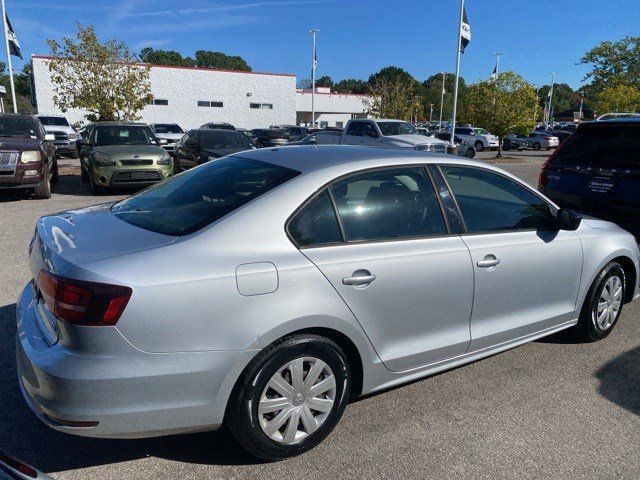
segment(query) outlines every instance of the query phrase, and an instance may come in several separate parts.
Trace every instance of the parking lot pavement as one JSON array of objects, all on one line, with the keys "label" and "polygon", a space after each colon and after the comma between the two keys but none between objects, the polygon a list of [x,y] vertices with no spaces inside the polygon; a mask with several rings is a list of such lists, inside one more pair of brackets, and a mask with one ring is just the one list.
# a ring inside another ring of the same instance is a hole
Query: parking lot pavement
[{"label": "parking lot pavement", "polygon": [[[23,284],[28,281],[27,248],[37,217],[47,213],[108,201],[118,196],[90,197],[77,178],[64,175],[51,200],[21,200],[14,195],[0,194],[0,328],[0,447],[60,479],[120,479],[317,478],[322,479],[353,478],[469,478],[573,478],[640,478],[640,304],[627,305],[616,329],[606,340],[592,344],[577,344],[561,334],[351,404],[334,433],[322,445],[306,455],[274,464],[261,464],[240,451],[225,431],[145,440],[96,440],[56,433],[40,423],[23,402],[17,383],[14,358],[15,300]],[[533,152],[523,152],[526,162],[499,165],[535,185],[542,158]],[[495,153],[483,152],[477,158],[489,158]]]}]

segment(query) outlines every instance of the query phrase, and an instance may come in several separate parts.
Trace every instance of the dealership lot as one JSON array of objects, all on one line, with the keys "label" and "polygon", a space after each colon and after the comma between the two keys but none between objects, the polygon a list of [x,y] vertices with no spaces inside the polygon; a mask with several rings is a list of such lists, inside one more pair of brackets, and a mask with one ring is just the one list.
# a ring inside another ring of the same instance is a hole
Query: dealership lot
[{"label": "dealership lot", "polygon": [[[547,339],[351,404],[334,434],[323,444],[305,456],[274,464],[260,464],[236,448],[228,434],[221,432],[146,440],[112,441],[87,439],[59,434],[40,424],[23,402],[17,386],[14,361],[15,299],[29,276],[25,255],[35,220],[41,215],[118,198],[114,196],[92,197],[79,183],[79,176],[64,175],[51,200],[19,200],[16,196],[2,194],[0,213],[0,243],[5,271],[0,280],[0,401],[5,409],[0,426],[0,447],[58,478],[274,478],[282,476],[312,478],[373,478],[384,477],[433,478],[637,478],[640,473],[638,429],[640,425],[640,347],[639,306],[628,305],[618,327],[607,340],[594,344],[574,344],[565,335]],[[500,165],[534,185],[547,152],[508,152],[516,161]],[[74,173],[74,161],[65,161],[63,173]],[[495,153],[483,152],[477,158],[490,159]]]}]

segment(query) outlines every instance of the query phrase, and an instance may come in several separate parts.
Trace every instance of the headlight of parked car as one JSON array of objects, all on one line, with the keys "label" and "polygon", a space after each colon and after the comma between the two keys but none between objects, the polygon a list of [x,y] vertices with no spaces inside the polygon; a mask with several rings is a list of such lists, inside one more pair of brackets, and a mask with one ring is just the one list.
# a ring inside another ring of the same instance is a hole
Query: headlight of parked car
[{"label": "headlight of parked car", "polygon": [[115,166],[115,162],[113,158],[109,155],[103,153],[97,152],[96,151],[93,155],[93,163],[97,166],[104,167],[111,166]]},{"label": "headlight of parked car", "polygon": [[171,165],[172,159],[170,155],[165,153],[165,154],[160,155],[157,160],[157,164],[160,165]]},{"label": "headlight of parked car", "polygon": [[23,151],[20,158],[21,162],[26,163],[33,162],[37,162],[41,160],[41,156],[39,151],[35,150],[31,151]]},{"label": "headlight of parked car", "polygon": [[78,136],[78,134],[74,132],[72,132],[68,134],[69,141],[70,140],[77,140]]}]

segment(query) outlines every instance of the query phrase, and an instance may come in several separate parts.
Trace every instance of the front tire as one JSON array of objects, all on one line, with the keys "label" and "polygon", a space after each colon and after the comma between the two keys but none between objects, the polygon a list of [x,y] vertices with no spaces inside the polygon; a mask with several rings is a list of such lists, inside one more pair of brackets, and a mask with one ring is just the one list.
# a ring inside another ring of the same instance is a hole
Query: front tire
[{"label": "front tire", "polygon": [[484,149],[484,145],[482,141],[478,140],[477,140],[474,145],[476,151],[482,152]]},{"label": "front tire", "polygon": [[472,147],[470,147],[466,150],[465,155],[468,158],[474,158],[476,154],[476,150]]},{"label": "front tire", "polygon": [[541,144],[539,142],[535,142],[533,145],[533,149],[537,151],[541,149]]},{"label": "front tire", "polygon": [[322,336],[307,334],[301,334],[288,337],[268,347],[253,360],[239,379],[229,400],[225,421],[229,429],[240,444],[253,455],[266,461],[275,461],[307,452],[325,439],[340,419],[348,401],[351,387],[351,374],[345,354],[336,343]]},{"label": "front tire", "polygon": [[42,181],[38,183],[34,189],[34,197],[37,199],[49,199],[51,196],[51,177],[50,168],[48,164],[44,166],[44,172]]},{"label": "front tire", "polygon": [[611,333],[621,314],[626,290],[626,278],[623,268],[616,262],[611,262],[603,268],[594,281],[586,297],[575,331],[579,339],[587,342],[591,342],[603,339]]}]

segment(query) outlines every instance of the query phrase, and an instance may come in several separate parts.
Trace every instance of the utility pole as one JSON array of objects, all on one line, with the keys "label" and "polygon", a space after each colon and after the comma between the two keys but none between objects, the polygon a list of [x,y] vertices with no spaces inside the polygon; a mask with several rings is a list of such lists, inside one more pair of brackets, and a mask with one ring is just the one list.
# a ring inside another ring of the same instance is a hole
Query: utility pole
[{"label": "utility pole", "polygon": [[316,75],[315,75],[317,63],[316,46],[316,35],[319,30],[314,28],[309,31],[312,35],[312,91],[312,111],[311,126],[315,127],[316,123],[315,114],[315,101],[316,79]]},{"label": "utility pole", "polygon": [[433,111],[434,105],[433,103],[429,103],[430,107],[429,121],[431,124],[433,116]]},{"label": "utility pole", "polygon": [[12,96],[13,106],[14,113],[17,113],[17,107],[13,73],[11,55],[9,44],[8,33],[7,19],[5,5],[5,0],[2,0],[1,7],[2,5],[2,11],[4,31],[5,43],[7,55],[7,64],[9,72],[9,76],[11,92]]},{"label": "utility pole", "polygon": [[548,102],[546,125],[547,129],[548,129],[550,121],[551,121],[552,103],[553,97],[553,92],[555,80],[555,74],[553,71],[551,74],[552,78],[550,88]]},{"label": "utility pole", "polygon": [[442,131],[442,122],[443,110],[443,106],[445,91],[445,81],[446,73],[442,72],[442,81],[441,100],[440,105],[439,122],[438,131]]},{"label": "utility pole", "polygon": [[494,52],[492,55],[496,57],[495,72],[496,78],[496,80],[499,74],[499,64],[500,56],[507,54],[504,52]]},{"label": "utility pole", "polygon": [[462,40],[461,32],[463,23],[464,9],[464,0],[461,0],[460,5],[458,36],[457,47],[455,80],[454,87],[454,93],[451,126],[451,132],[450,141],[452,145],[455,144],[455,132],[457,108],[459,81],[460,67]]},{"label": "utility pole", "polygon": [[537,126],[537,108],[539,101],[539,96],[540,95],[536,94],[536,101],[534,107],[534,112],[533,119],[534,127]]}]

